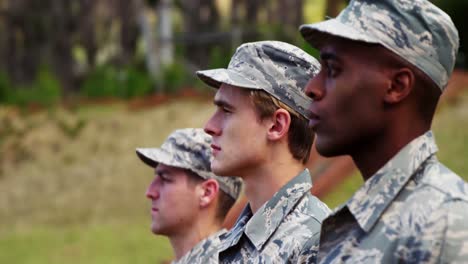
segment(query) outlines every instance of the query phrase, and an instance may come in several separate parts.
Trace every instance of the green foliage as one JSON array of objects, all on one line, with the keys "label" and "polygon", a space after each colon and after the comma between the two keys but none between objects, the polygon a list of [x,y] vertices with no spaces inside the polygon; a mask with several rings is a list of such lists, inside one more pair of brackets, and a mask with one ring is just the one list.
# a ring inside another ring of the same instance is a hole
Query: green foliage
[{"label": "green foliage", "polygon": [[111,65],[105,65],[96,68],[85,80],[82,87],[81,92],[84,96],[92,98],[115,97],[127,99],[148,94],[153,90],[153,82],[148,73],[132,66],[121,69]]},{"label": "green foliage", "polygon": [[223,50],[221,46],[216,46],[211,49],[210,54],[209,66],[208,67],[209,69],[222,68],[226,68],[228,65],[232,56],[235,52],[231,50]]},{"label": "green foliage", "polygon": [[32,84],[20,85],[15,86],[11,84],[9,79],[4,73],[0,74],[0,101],[9,104],[22,106],[22,107],[30,105],[50,106],[56,104],[59,100],[61,96],[61,88],[60,83],[51,71],[46,67],[42,67],[38,72],[37,76]]},{"label": "green foliage", "polygon": [[7,75],[3,72],[0,72],[0,103],[6,101],[8,96],[9,90],[11,86],[10,82]]},{"label": "green foliage", "polygon": [[152,79],[149,74],[145,71],[140,70],[135,67],[129,67],[125,73],[125,83],[127,88],[125,98],[131,98],[139,96],[146,95],[150,93],[154,90],[154,84]]},{"label": "green foliage", "polygon": [[162,69],[159,75],[156,79],[158,91],[172,93],[176,92],[182,88],[187,86],[191,86],[195,81],[195,77],[193,73],[190,73],[184,64],[180,62],[175,62],[172,64],[167,66]]}]

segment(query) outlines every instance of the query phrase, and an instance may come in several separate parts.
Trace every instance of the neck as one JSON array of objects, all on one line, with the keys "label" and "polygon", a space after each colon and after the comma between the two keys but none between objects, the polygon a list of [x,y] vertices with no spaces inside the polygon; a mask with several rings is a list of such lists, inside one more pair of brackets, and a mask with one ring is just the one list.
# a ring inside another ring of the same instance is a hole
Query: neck
[{"label": "neck", "polygon": [[254,213],[266,202],[272,198],[275,193],[301,172],[305,169],[305,165],[292,157],[292,156],[287,149],[285,154],[281,155],[281,151],[271,151],[272,154],[267,161],[263,165],[256,167],[256,169],[243,177],[245,188],[245,194],[249,202],[252,212]]},{"label": "neck", "polygon": [[[205,221],[201,221],[196,224],[192,228],[181,233],[170,236],[169,239],[175,255],[176,260],[178,260],[186,254],[197,244],[204,239],[217,232],[222,229],[221,223],[217,223]],[[209,217],[198,217],[202,220],[207,220]],[[213,219],[212,217],[208,219]]]},{"label": "neck", "polygon": [[358,144],[363,147],[356,148],[356,151],[351,155],[357,167],[360,171],[365,181],[366,181],[370,178],[391,159],[404,147],[416,138],[420,136],[430,129],[430,127],[422,127],[421,125],[419,129],[414,128],[417,126],[393,126],[391,130],[376,137],[371,139],[366,138],[364,143]]}]

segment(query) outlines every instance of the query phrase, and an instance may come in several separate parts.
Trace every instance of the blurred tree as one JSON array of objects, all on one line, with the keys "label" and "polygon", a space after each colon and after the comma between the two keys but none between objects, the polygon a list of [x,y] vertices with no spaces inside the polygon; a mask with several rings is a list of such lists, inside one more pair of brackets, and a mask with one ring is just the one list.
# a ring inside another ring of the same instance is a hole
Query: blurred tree
[{"label": "blurred tree", "polygon": [[44,23],[38,23],[40,19],[36,14],[27,9],[27,5],[40,12],[46,5],[41,5],[38,0],[28,3],[24,0],[13,1],[9,0],[3,2],[6,7],[2,12],[2,17],[5,24],[5,52],[1,55],[5,56],[1,61],[3,69],[7,71],[13,82],[26,81],[30,82],[34,79],[35,73],[39,64],[39,56],[41,53],[41,47],[37,44],[45,40],[42,32],[46,31]]},{"label": "blurred tree", "polygon": [[[112,61],[122,65],[130,64],[134,59],[137,41],[139,34],[137,20],[138,16],[134,1],[120,0],[72,0],[68,1],[56,0],[1,0],[0,21],[4,34],[0,39],[1,57],[0,68],[8,73],[12,82],[22,87],[28,87],[28,85],[19,85],[31,83],[35,78],[40,67],[48,65],[58,77],[65,92],[75,92],[79,86],[80,74],[77,70],[77,63],[74,53],[75,48],[79,46],[83,48],[87,65],[87,71],[80,73],[85,75],[96,67],[99,53],[104,50],[109,50],[109,47],[116,46],[113,51],[104,61]],[[114,30],[114,25],[118,25],[118,31]]]},{"label": "blurred tree", "polygon": [[158,25],[158,29],[159,37],[158,35],[159,57],[161,66],[164,67],[173,63],[174,58],[173,49],[173,36],[172,13],[172,0],[159,0],[156,9],[157,9]]},{"label": "blurred tree", "polygon": [[[159,57],[157,53],[157,42],[156,31],[154,26],[150,19],[147,11],[153,9],[156,5],[158,1],[152,0],[150,1],[136,0],[138,9],[138,13],[141,36],[145,45],[145,56],[146,66],[148,70],[152,77],[156,77],[160,71],[160,66]],[[151,6],[148,9],[147,6]]]},{"label": "blurred tree", "polygon": [[329,0],[327,1],[326,2],[325,17],[336,17],[342,9],[345,2],[344,0]]},{"label": "blurred tree", "polygon": [[[51,45],[46,46],[51,49],[48,52],[51,58],[51,64],[60,81],[66,93],[77,89],[74,82],[74,74],[73,70],[74,66],[73,49],[74,36],[78,27],[77,15],[76,8],[73,1],[47,0],[35,0],[42,3],[48,2],[49,6],[49,11],[45,10],[39,14],[45,19],[48,15],[52,18],[48,21],[48,27],[44,35],[51,41]],[[46,62],[47,58],[43,60]]]},{"label": "blurred tree", "polygon": [[466,18],[466,13],[468,9],[468,0],[452,0],[448,1],[436,0],[431,1],[438,6],[443,10],[449,14],[458,30],[460,39],[460,47],[459,52],[461,55],[459,58],[459,63],[457,66],[466,68],[468,65],[468,24]]},{"label": "blurred tree", "polygon": [[219,32],[220,28],[220,18],[219,11],[214,0],[200,0],[196,1],[190,0],[180,0],[176,2],[176,6],[181,10],[183,21],[183,31],[185,36],[184,38],[186,42],[186,58],[192,63],[203,67],[208,65],[208,60],[210,53],[209,45],[212,40],[213,33]]},{"label": "blurred tree", "polygon": [[98,50],[98,46],[95,34],[95,25],[96,21],[95,8],[95,0],[80,0],[80,4],[81,8],[78,17],[80,25],[79,32],[80,39],[79,43],[84,47],[86,57],[86,61],[88,64],[88,66],[94,66],[96,62],[96,58]]},{"label": "blurred tree", "polygon": [[284,26],[294,28],[295,32],[297,29],[303,22],[303,0],[277,0],[277,11],[276,13],[278,18],[277,23]]},{"label": "blurred tree", "polygon": [[118,0],[117,7],[118,20],[120,21],[120,45],[121,51],[118,57],[119,64],[124,65],[130,64],[133,61],[136,49],[137,39],[139,35],[138,20],[138,10],[135,1],[123,0]]}]

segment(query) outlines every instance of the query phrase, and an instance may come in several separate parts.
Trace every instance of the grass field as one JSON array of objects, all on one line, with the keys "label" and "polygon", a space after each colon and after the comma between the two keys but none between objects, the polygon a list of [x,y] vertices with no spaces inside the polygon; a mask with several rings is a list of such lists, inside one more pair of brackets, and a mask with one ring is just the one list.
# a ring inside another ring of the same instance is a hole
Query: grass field
[{"label": "grass field", "polygon": [[146,223],[118,224],[103,224],[87,226],[35,227],[8,232],[0,237],[0,263],[44,264],[81,263],[94,264],[112,263],[117,264],[140,263],[159,263],[168,259],[171,255],[171,248],[165,238],[151,236]]},{"label": "grass field", "polygon": [[[10,108],[0,108],[0,263],[158,263],[173,256],[167,240],[152,235],[149,230],[149,204],[143,195],[153,172],[138,160],[134,152],[136,146],[158,146],[171,131],[177,128],[201,126],[214,109],[210,101],[188,99],[169,102],[163,106],[139,111],[129,111],[124,104],[80,107],[72,111],[60,109],[46,111],[30,115],[24,115]],[[468,173],[468,92],[453,105],[443,105],[435,118],[434,131],[440,148],[439,157],[448,166],[467,179]],[[324,198],[331,208],[346,200],[361,184],[360,175],[356,173],[333,192]]]},{"label": "grass field", "polygon": [[[130,113],[124,104],[80,108],[70,112],[61,109],[25,116],[12,109],[0,108],[0,156],[0,263],[146,263],[168,258],[172,255],[166,240],[153,238],[149,230],[149,204],[144,194],[153,174],[152,170],[141,163],[134,153],[137,146],[159,146],[168,134],[176,128],[201,126],[213,110],[211,101],[177,100],[161,107]],[[79,122],[85,123],[78,129]]]}]

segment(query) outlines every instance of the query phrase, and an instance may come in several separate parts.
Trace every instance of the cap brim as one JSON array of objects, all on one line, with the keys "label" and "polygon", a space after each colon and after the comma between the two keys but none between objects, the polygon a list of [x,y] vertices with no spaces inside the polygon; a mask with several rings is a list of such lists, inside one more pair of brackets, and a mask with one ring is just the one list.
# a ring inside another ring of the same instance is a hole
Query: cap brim
[{"label": "cap brim", "polygon": [[196,74],[203,82],[212,87],[218,89],[223,83],[238,87],[252,89],[262,89],[253,82],[247,79],[241,75],[234,71],[227,69],[213,69],[211,70],[196,71]]},{"label": "cap brim", "polygon": [[209,172],[198,170],[189,165],[190,164],[179,161],[173,158],[173,155],[169,153],[163,149],[159,148],[137,148],[136,151],[137,155],[144,163],[153,168],[155,168],[160,163],[169,166],[185,169],[191,170],[199,176],[204,179],[214,178],[214,173],[213,175]]},{"label": "cap brim", "polygon": [[168,153],[167,153],[161,149],[157,148],[137,148],[136,151],[137,156],[139,157],[141,161],[142,161],[149,166],[154,168],[160,163],[167,164],[165,165],[174,166],[178,164],[170,164],[171,162],[171,158]]},{"label": "cap brim", "polygon": [[355,41],[359,41],[376,44],[381,43],[377,39],[356,29],[351,26],[342,23],[336,19],[330,19],[325,21],[317,23],[301,25],[299,29],[301,34],[306,41],[316,48],[320,48],[327,39],[327,35],[330,36],[339,37]]}]

